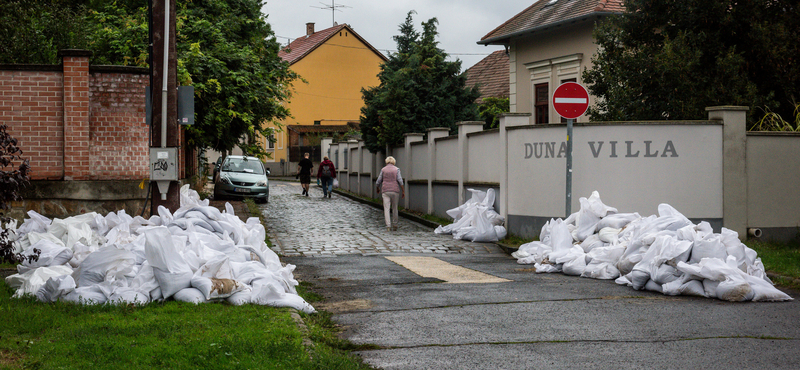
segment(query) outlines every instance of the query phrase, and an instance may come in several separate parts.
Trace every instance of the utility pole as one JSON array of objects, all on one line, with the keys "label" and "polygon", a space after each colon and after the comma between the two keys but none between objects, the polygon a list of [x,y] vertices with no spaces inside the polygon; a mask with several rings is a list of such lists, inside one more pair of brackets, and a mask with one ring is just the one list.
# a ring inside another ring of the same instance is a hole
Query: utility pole
[{"label": "utility pole", "polygon": [[[169,165],[178,167],[174,169],[178,175],[179,162],[177,154],[179,150],[179,126],[177,116],[177,79],[176,28],[175,23],[176,13],[175,0],[152,0],[152,22],[149,26],[153,41],[152,50],[152,83],[151,90],[152,116],[150,128],[151,167],[153,167],[153,148],[165,149],[174,148],[175,158],[169,158]],[[157,186],[151,174],[151,215],[156,215],[158,206],[163,206],[173,212],[180,208],[179,181],[157,181],[163,184]],[[165,191],[166,199],[161,196]]]}]

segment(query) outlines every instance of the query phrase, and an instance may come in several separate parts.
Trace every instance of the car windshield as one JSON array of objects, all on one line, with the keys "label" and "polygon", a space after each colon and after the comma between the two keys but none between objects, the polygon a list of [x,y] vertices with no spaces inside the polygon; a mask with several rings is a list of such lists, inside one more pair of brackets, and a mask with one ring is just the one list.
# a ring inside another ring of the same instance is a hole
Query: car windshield
[{"label": "car windshield", "polygon": [[239,158],[227,158],[224,163],[222,167],[222,171],[231,172],[251,173],[256,174],[264,174],[264,170],[259,160],[255,159]]}]

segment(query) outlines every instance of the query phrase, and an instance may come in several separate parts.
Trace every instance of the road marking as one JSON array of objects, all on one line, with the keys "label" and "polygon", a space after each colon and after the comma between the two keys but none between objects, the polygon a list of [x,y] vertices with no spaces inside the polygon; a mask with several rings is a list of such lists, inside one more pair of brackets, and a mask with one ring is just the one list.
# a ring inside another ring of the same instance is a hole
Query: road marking
[{"label": "road marking", "polygon": [[582,104],[586,104],[588,99],[584,98],[555,98],[555,103],[567,103]]},{"label": "road marking", "polygon": [[435,278],[450,283],[493,283],[510,282],[511,280],[501,278],[445,262],[439,259],[431,257],[418,257],[393,256],[385,258],[400,265],[417,274],[423,277]]}]

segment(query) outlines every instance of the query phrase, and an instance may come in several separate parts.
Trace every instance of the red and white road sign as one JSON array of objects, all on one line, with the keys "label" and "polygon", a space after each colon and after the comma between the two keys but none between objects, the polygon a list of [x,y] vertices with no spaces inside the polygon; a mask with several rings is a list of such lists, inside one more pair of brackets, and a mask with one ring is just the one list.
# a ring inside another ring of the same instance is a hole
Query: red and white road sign
[{"label": "red and white road sign", "polygon": [[589,97],[588,92],[584,86],[574,82],[565,82],[556,88],[553,94],[553,106],[558,114],[564,118],[569,119],[577,118],[585,113],[589,104]]}]

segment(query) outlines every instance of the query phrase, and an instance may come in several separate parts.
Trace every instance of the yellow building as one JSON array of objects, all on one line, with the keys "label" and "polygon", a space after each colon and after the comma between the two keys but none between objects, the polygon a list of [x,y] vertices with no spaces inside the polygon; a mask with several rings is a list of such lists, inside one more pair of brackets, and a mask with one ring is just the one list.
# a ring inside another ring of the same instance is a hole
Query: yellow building
[{"label": "yellow building", "polygon": [[[318,145],[314,137],[329,136],[335,132],[346,132],[353,129],[354,123],[359,121],[360,111],[363,106],[361,89],[379,85],[378,75],[381,64],[388,59],[346,24],[338,25],[315,33],[314,23],[307,23],[307,34],[295,40],[280,52],[279,56],[290,64],[290,68],[300,76],[305,82],[299,80],[294,83],[292,99],[288,104],[292,117],[282,122],[284,129],[276,134],[275,143],[265,143],[267,151],[273,158],[266,160],[273,174],[285,174],[294,173],[300,146]],[[295,147],[294,156],[290,154],[291,147]]]}]

